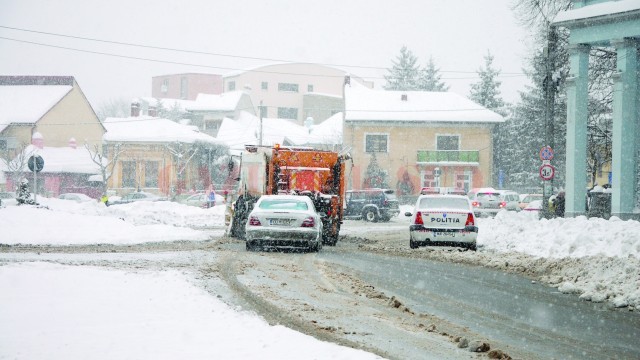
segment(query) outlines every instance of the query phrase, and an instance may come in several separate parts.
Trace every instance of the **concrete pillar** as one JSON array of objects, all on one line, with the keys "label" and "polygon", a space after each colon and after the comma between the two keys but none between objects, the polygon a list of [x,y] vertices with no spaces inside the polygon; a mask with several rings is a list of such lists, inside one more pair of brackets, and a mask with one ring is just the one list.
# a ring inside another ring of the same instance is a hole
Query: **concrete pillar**
[{"label": "concrete pillar", "polygon": [[617,70],[614,79],[612,150],[612,215],[625,219],[634,218],[633,209],[635,205],[636,165],[637,136],[638,128],[637,124],[638,118],[638,40],[625,39],[611,42],[617,52]]},{"label": "concrete pillar", "polygon": [[570,57],[570,72],[567,82],[567,123],[566,146],[566,178],[565,217],[573,217],[585,214],[586,198],[586,168],[588,101],[588,63],[590,46],[582,44],[571,45],[569,49]]}]

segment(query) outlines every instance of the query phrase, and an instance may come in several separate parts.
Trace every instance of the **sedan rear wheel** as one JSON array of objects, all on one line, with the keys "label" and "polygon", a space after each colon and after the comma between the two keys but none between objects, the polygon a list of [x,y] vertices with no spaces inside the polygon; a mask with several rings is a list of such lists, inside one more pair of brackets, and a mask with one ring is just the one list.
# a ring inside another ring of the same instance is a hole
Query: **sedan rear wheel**
[{"label": "sedan rear wheel", "polygon": [[253,242],[249,241],[246,241],[246,250],[249,251],[254,251],[256,250],[256,246]]}]

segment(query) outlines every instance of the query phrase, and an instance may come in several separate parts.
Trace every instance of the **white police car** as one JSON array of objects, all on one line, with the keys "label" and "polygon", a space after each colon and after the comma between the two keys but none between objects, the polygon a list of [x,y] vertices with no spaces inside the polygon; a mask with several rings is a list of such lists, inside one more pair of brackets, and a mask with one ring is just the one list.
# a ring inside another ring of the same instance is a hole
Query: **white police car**
[{"label": "white police car", "polygon": [[441,245],[461,246],[475,251],[478,232],[475,215],[470,201],[466,196],[458,195],[420,195],[416,202],[413,212],[408,212],[404,214],[411,217],[410,228],[410,248],[414,249],[420,246]]}]

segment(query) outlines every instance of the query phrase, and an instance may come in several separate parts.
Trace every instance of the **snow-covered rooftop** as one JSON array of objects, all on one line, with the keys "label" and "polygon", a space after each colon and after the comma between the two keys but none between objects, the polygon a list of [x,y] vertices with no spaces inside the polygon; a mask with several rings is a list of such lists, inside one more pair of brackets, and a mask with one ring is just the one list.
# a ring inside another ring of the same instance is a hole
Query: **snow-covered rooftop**
[{"label": "snow-covered rooftop", "polygon": [[565,23],[578,20],[589,19],[595,20],[598,18],[603,18],[613,14],[617,15],[634,11],[640,11],[640,1],[636,0],[621,0],[617,1],[611,1],[600,3],[590,5],[570,10],[559,12],[553,21],[556,24]]},{"label": "snow-covered rooftop", "polygon": [[[452,92],[400,91],[373,90],[353,82],[345,87],[345,121],[419,121],[442,122],[476,122],[497,123],[505,121],[502,116],[462,96]],[[402,100],[405,95],[407,100]]]},{"label": "snow-covered rooftop", "polygon": [[45,114],[67,94],[72,90],[72,86],[62,85],[8,85],[4,86],[0,86],[0,132],[12,123],[21,123],[32,124],[36,122]]},{"label": "snow-covered rooftop", "polygon": [[210,94],[204,94],[202,93],[198,94],[196,100],[186,105],[186,109],[192,111],[232,111],[236,109],[240,100],[245,93],[244,91],[234,91],[230,92],[226,92],[218,95]]},{"label": "snow-covered rooftop", "polygon": [[106,141],[115,142],[143,142],[160,143],[177,142],[188,143],[203,142],[212,144],[219,143],[215,138],[206,134],[198,132],[195,127],[180,124],[168,119],[159,118],[144,116],[139,117],[117,118],[107,118],[103,123],[107,131],[102,138]]},{"label": "snow-covered rooftop", "polygon": [[[294,145],[318,144],[329,145],[341,144],[342,140],[342,113],[338,113],[318,125],[313,125],[310,129],[286,119],[268,118],[262,118],[262,145],[284,144],[288,141]],[[258,144],[259,133],[260,129],[260,119],[256,116],[246,112],[241,112],[239,118],[235,120],[224,118],[220,127],[216,138],[221,142],[226,144],[233,150],[242,150],[246,144]]]}]

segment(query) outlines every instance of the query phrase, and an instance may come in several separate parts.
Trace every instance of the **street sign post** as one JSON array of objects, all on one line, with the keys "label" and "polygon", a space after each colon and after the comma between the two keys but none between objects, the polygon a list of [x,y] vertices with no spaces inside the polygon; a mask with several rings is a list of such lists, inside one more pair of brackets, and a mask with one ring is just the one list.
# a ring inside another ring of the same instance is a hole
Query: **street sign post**
[{"label": "street sign post", "polygon": [[44,161],[42,157],[38,155],[32,155],[28,160],[27,164],[29,169],[33,172],[34,180],[34,192],[33,190],[34,198],[34,202],[38,203],[37,202],[37,173],[41,171],[43,169],[44,165]]}]

